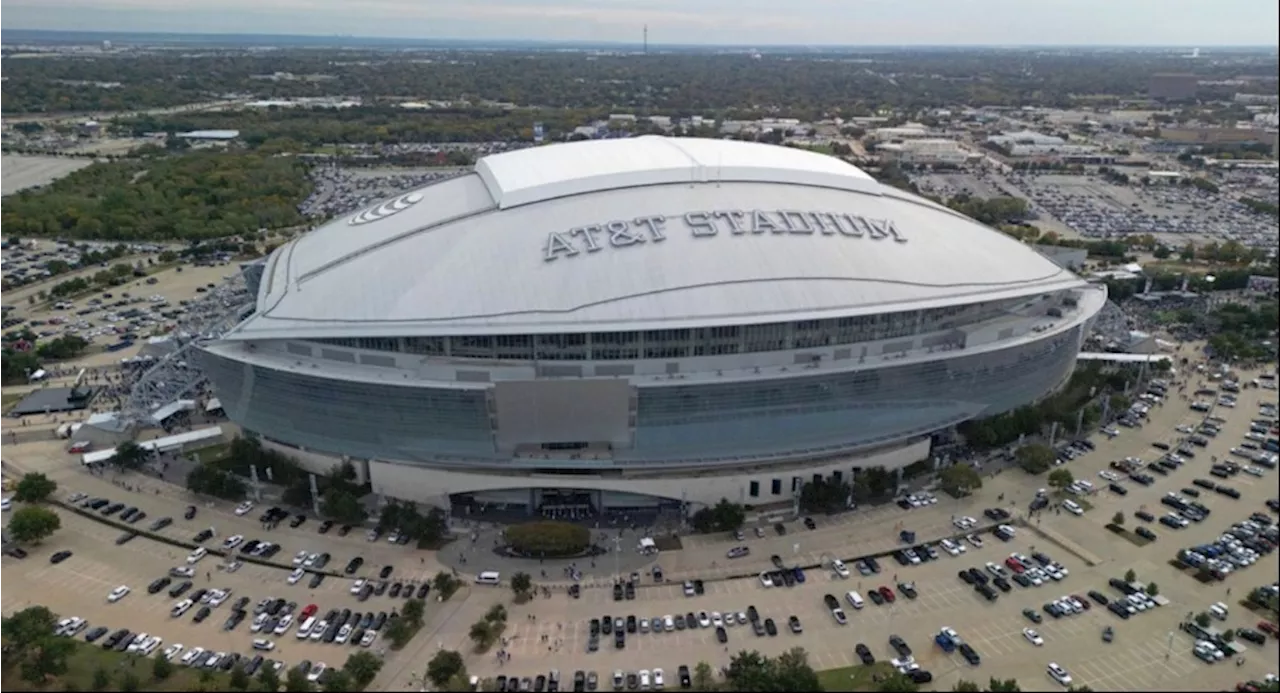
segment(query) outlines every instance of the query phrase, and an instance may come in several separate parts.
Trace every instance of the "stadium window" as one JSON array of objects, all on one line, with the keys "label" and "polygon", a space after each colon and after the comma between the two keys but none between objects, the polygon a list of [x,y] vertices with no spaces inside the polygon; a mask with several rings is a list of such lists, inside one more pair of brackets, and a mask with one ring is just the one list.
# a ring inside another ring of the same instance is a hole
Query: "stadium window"
[{"label": "stadium window", "polygon": [[759,482],[752,480],[749,485],[749,495],[754,498],[759,496]]},{"label": "stadium window", "polygon": [[772,495],[781,495],[782,491],[782,483],[781,479],[774,478],[771,484],[771,489]]}]

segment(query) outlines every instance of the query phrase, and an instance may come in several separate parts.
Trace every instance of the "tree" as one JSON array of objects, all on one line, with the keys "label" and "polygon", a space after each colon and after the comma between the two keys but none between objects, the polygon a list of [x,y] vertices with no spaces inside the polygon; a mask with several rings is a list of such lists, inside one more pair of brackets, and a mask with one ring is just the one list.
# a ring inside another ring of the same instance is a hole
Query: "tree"
[{"label": "tree", "polygon": [[490,643],[493,633],[493,629],[489,621],[482,619],[472,624],[469,632],[469,636],[478,650],[486,648]]},{"label": "tree", "polygon": [[952,688],[953,693],[977,693],[982,690],[975,682],[961,679]]},{"label": "tree", "polygon": [[174,669],[173,665],[169,660],[165,658],[162,652],[158,652],[153,659],[152,674],[153,679],[158,682],[162,682],[169,678],[172,674]]},{"label": "tree", "polygon": [[533,590],[533,583],[530,575],[523,572],[515,572],[511,578],[511,587],[518,600],[526,600]]},{"label": "tree", "polygon": [[1122,511],[1118,511],[1112,518],[1112,524],[1119,526],[1123,526],[1125,522],[1125,516]]},{"label": "tree", "polygon": [[704,661],[700,661],[695,667],[692,673],[691,680],[692,686],[695,690],[704,691],[709,691],[713,689],[715,685],[715,674],[710,664]]},{"label": "tree", "polygon": [[816,674],[807,662],[807,655],[802,648],[794,648],[773,659],[754,651],[738,653],[731,660],[726,676],[734,690],[753,691],[822,691]]},{"label": "tree", "polygon": [[1235,632],[1230,629],[1224,629],[1220,635],[1221,638],[1224,642],[1229,643],[1233,641],[1235,637]]},{"label": "tree", "polygon": [[1202,628],[1208,628],[1211,622],[1211,618],[1208,613],[1203,611],[1195,615],[1194,622]]},{"label": "tree", "polygon": [[414,598],[405,602],[401,614],[402,618],[406,619],[410,622],[417,625],[422,625],[425,613],[425,604],[423,600]]},{"label": "tree", "polygon": [[28,505],[14,511],[8,525],[8,530],[12,539],[18,543],[37,544],[50,536],[61,527],[60,518],[58,514],[47,508],[40,506]]},{"label": "tree", "polygon": [[1150,582],[1146,587],[1146,592],[1148,595],[1153,597],[1159,595],[1159,589],[1158,584],[1154,582]]},{"label": "tree", "polygon": [[356,687],[363,688],[372,682],[382,667],[382,660],[368,651],[360,651],[351,655],[343,666],[343,671],[349,674]]},{"label": "tree", "polygon": [[247,690],[251,682],[250,678],[241,666],[235,666],[232,669],[228,685],[231,689],[242,691]]},{"label": "tree", "polygon": [[324,492],[321,504],[321,512],[336,521],[346,524],[358,524],[364,521],[367,515],[364,507],[354,494],[343,489],[331,487]]},{"label": "tree", "polygon": [[[1082,685],[1074,685],[1070,686],[1066,689],[1067,693],[1093,693],[1093,689],[1086,685],[1080,684]],[[1266,690],[1265,688],[1262,690]]]},{"label": "tree", "polygon": [[441,600],[447,600],[455,593],[460,586],[459,582],[453,575],[446,571],[439,571],[432,581],[432,586]]},{"label": "tree", "polygon": [[1135,571],[1132,569],[1128,569],[1124,575],[1123,578],[1126,583],[1131,583],[1135,581],[1137,576]]},{"label": "tree", "polygon": [[94,669],[90,686],[91,690],[96,691],[105,691],[111,686],[111,678],[109,673],[101,667]]},{"label": "tree", "polygon": [[141,681],[137,674],[132,671],[126,671],[122,677],[119,684],[119,690],[125,693],[133,693],[141,689]]},{"label": "tree", "polygon": [[1015,454],[1020,467],[1029,474],[1042,474],[1050,469],[1055,459],[1055,455],[1052,449],[1042,444],[1030,444],[1019,448]]},{"label": "tree", "polygon": [[306,693],[313,690],[311,682],[307,680],[307,674],[293,666],[288,671],[285,682],[285,691],[288,693]]},{"label": "tree", "polygon": [[22,610],[0,621],[0,629],[4,638],[4,663],[7,667],[17,664],[22,680],[34,684],[43,684],[49,677],[64,674],[68,668],[67,660],[76,647],[74,641],[53,635],[56,616],[44,606],[33,606]]},{"label": "tree", "polygon": [[982,479],[978,471],[968,464],[958,463],[941,471],[939,475],[939,487],[945,492],[955,497],[960,497],[982,488]]},{"label": "tree", "polygon": [[716,532],[732,532],[742,527],[745,522],[745,509],[739,505],[722,498],[715,506],[702,508],[693,514],[690,518],[690,523],[697,531],[705,533]]},{"label": "tree", "polygon": [[57,483],[41,473],[29,473],[24,475],[17,485],[13,499],[18,502],[31,503],[44,502],[57,490]]},{"label": "tree", "polygon": [[1003,680],[992,677],[989,682],[987,690],[992,693],[1019,693],[1021,689],[1016,679],[1005,679]]},{"label": "tree", "polygon": [[1047,478],[1047,483],[1052,487],[1060,490],[1069,487],[1075,480],[1073,475],[1068,469],[1062,468],[1057,468],[1050,472]]},{"label": "tree", "polygon": [[348,691],[354,690],[352,683],[352,678],[345,670],[336,669],[327,671],[322,681],[322,690],[328,693],[344,693]]},{"label": "tree", "polygon": [[270,666],[266,666],[261,669],[258,675],[258,687],[265,693],[275,693],[279,690],[280,684],[280,679],[274,667]]},{"label": "tree", "polygon": [[150,453],[135,442],[130,440],[122,443],[115,448],[115,454],[110,461],[119,468],[125,470],[136,470],[142,467],[150,456]]},{"label": "tree", "polygon": [[426,675],[428,679],[438,687],[444,686],[453,676],[465,671],[465,666],[462,655],[456,651],[446,650],[439,650],[428,663]]}]

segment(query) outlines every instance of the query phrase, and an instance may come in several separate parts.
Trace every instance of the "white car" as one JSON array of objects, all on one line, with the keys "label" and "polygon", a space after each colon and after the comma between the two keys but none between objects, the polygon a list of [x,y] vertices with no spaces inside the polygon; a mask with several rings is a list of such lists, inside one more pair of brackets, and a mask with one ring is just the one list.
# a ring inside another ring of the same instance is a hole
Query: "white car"
[{"label": "white car", "polygon": [[1084,511],[1082,507],[1074,501],[1067,499],[1062,502],[1062,507],[1066,509],[1070,513],[1077,516],[1083,515]]},{"label": "white car", "polygon": [[1044,640],[1036,630],[1028,628],[1024,628],[1022,632],[1025,638],[1031,643],[1036,646],[1041,646],[1044,644]]},{"label": "white car", "polygon": [[700,611],[697,615],[697,620],[699,627],[704,628],[709,628],[711,624],[710,616],[704,611]]},{"label": "white car", "polygon": [[837,559],[832,561],[832,567],[837,576],[841,578],[846,578],[850,577],[850,572],[846,565],[840,560]]},{"label": "white car", "polygon": [[171,609],[171,616],[176,618],[181,616],[187,612],[195,603],[190,599],[183,599],[175,603]]},{"label": "white car", "polygon": [[253,633],[257,633],[261,631],[270,617],[266,612],[256,615],[250,627],[250,631]]},{"label": "white car", "polygon": [[974,547],[979,548],[983,547],[983,541],[980,535],[974,534],[969,534],[966,538]]},{"label": "white car", "polygon": [[252,640],[252,647],[254,650],[265,651],[272,651],[275,647],[275,643],[267,639],[260,638]]},{"label": "white car", "polygon": [[306,561],[309,556],[309,552],[305,551],[299,551],[292,560],[292,564],[295,566],[300,566]]},{"label": "white car", "polygon": [[967,548],[962,544],[953,541],[949,539],[943,539],[940,543],[944,550],[951,556],[958,556],[966,552]]},{"label": "white car", "polygon": [[293,585],[300,581],[305,576],[305,571],[301,568],[296,568],[288,575],[287,580],[288,584]]},{"label": "white car", "polygon": [[112,590],[107,597],[107,601],[110,603],[114,603],[119,601],[129,594],[131,590],[128,586],[122,585]]},{"label": "white car", "polygon": [[12,499],[8,497],[3,497],[5,498],[0,499],[0,511],[7,511],[11,510],[12,506]]},{"label": "white car", "polygon": [[313,664],[307,676],[307,680],[311,682],[317,682],[327,668],[327,665],[323,662],[318,662]]},{"label": "white car", "polygon": [[769,573],[767,572],[761,572],[759,578],[761,583],[764,587],[768,588],[773,586],[773,583]]},{"label": "white car", "polygon": [[325,620],[321,620],[314,624],[310,632],[309,639],[313,641],[320,641],[328,627],[328,622]]},{"label": "white car", "polygon": [[293,614],[284,614],[279,621],[273,630],[274,635],[281,635],[285,634],[293,623]]},{"label": "white car", "polygon": [[223,543],[223,548],[226,550],[231,550],[243,543],[244,539],[243,535],[237,535],[239,534],[228,537]]},{"label": "white car", "polygon": [[234,514],[238,516],[242,516],[247,514],[253,509],[254,505],[251,501],[243,501],[234,509]]},{"label": "white car", "polygon": [[176,657],[183,652],[184,646],[181,644],[170,644],[162,653],[163,658],[168,661],[172,661]]},{"label": "white car", "polygon": [[352,631],[352,626],[349,624],[344,624],[339,630],[334,641],[340,644],[345,644],[349,638]]},{"label": "white car", "polygon": [[198,562],[207,555],[208,551],[203,547],[198,547],[190,553],[186,559],[187,564],[194,564]]},{"label": "white car", "polygon": [[638,672],[639,684],[640,689],[644,690],[649,688],[651,679],[649,670],[643,670],[643,669]]},{"label": "white car", "polygon": [[145,643],[149,640],[151,636],[144,632],[137,635],[130,643],[127,647],[127,652],[138,652]]},{"label": "white car", "polygon": [[967,530],[978,525],[976,518],[965,516],[953,518],[953,525],[958,529],[963,530]]},{"label": "white car", "polygon": [[1064,686],[1070,686],[1072,683],[1072,678],[1064,668],[1057,664],[1052,662],[1047,665],[1047,673],[1057,682]]},{"label": "white car", "polygon": [[655,668],[652,672],[652,684],[654,689],[661,689],[665,687],[664,674],[662,668]]},{"label": "white car", "polygon": [[163,639],[157,636],[152,636],[143,643],[139,648],[138,653],[144,656],[149,656],[163,643]]},{"label": "white car", "polygon": [[1114,482],[1119,480],[1119,476],[1115,473],[1108,470],[1099,470],[1099,476],[1104,479],[1110,482]]},{"label": "white car", "polygon": [[362,647],[369,647],[373,644],[378,632],[368,628],[364,633],[359,644]]},{"label": "white car", "polygon": [[361,578],[354,581],[352,585],[349,589],[350,594],[358,594],[365,585],[367,580]]},{"label": "white car", "polygon": [[186,666],[191,666],[203,660],[206,651],[200,647],[194,647],[180,657],[180,663]]},{"label": "white car", "polygon": [[711,618],[711,624],[716,627],[724,627],[724,621],[722,616],[720,612],[712,612],[710,616]]},{"label": "white car", "polygon": [[180,566],[170,569],[170,575],[174,577],[187,578],[194,578],[195,570],[189,566]]}]

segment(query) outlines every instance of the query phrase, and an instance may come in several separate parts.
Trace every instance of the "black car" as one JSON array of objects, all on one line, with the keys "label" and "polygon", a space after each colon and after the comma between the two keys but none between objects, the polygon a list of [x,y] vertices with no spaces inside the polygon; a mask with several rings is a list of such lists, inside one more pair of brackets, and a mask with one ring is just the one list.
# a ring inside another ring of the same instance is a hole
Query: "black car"
[{"label": "black car", "polygon": [[912,651],[908,644],[899,635],[891,635],[889,638],[889,645],[897,652],[900,657],[904,658],[912,656]]},{"label": "black car", "polygon": [[863,665],[871,665],[875,663],[875,659],[869,648],[865,644],[859,643],[855,646],[855,652]]},{"label": "black car", "polygon": [[1001,591],[1007,593],[1011,591],[1012,587],[1008,581],[1003,577],[997,577],[992,580],[992,584]]},{"label": "black car", "polygon": [[619,629],[615,629],[614,633],[615,647],[617,649],[621,649],[625,648],[625,630]]},{"label": "black car", "polygon": [[195,505],[188,505],[183,515],[184,519],[189,520],[193,519],[196,517],[198,510]]},{"label": "black car", "polygon": [[915,669],[908,672],[907,675],[913,682],[919,685],[930,683],[933,678],[931,672],[921,669]]},{"label": "black car", "polygon": [[313,573],[308,584],[311,589],[314,589],[320,586],[323,581],[325,577],[323,573]]},{"label": "black car", "polygon": [[388,596],[392,598],[398,598],[403,588],[402,583],[398,582],[394,582],[390,587],[388,591]]},{"label": "black car", "polygon": [[120,535],[115,541],[115,545],[122,545],[131,541],[138,536],[138,533],[133,531],[127,531]]},{"label": "black car", "polygon": [[301,514],[296,514],[291,520],[289,524],[290,528],[296,528],[301,526],[307,519],[305,515]]},{"label": "black car", "polygon": [[417,588],[416,598],[420,599],[424,599],[428,594],[430,590],[430,585],[425,583]]},{"label": "black car", "polygon": [[348,524],[344,524],[338,529],[337,535],[341,537],[347,535],[353,528],[353,526]]},{"label": "black car", "polygon": [[900,582],[897,586],[900,593],[909,599],[913,600],[918,597],[918,593],[913,583],[905,582]]},{"label": "black car", "polygon": [[168,577],[160,577],[149,584],[147,590],[149,594],[156,594],[171,583],[171,579]]},{"label": "black car", "polygon": [[374,592],[374,588],[371,584],[366,583],[357,595],[358,601],[363,602],[367,600]]},{"label": "black car", "polygon": [[211,615],[212,611],[210,607],[206,606],[202,606],[196,613],[193,618],[194,623],[201,623]]},{"label": "black car", "polygon": [[1123,486],[1117,483],[1112,482],[1108,486],[1109,490],[1118,495],[1123,496],[1128,495],[1128,490]]},{"label": "black car", "polygon": [[388,565],[379,570],[379,576],[381,579],[385,579],[389,577],[393,571],[393,566]]},{"label": "black car", "polygon": [[363,564],[364,560],[358,556],[351,559],[344,569],[344,574],[351,575],[358,571]]},{"label": "black car", "polygon": [[327,534],[334,525],[334,522],[331,520],[324,520],[319,526],[317,530],[319,534]]},{"label": "black car", "polygon": [[776,636],[778,631],[775,623],[772,618],[767,618],[764,622],[764,626],[766,631],[769,636]]},{"label": "black car", "polygon": [[1154,542],[1157,538],[1157,535],[1148,528],[1140,526],[1134,530],[1137,535]]},{"label": "black car", "polygon": [[1240,638],[1254,643],[1260,645],[1265,645],[1267,641],[1266,635],[1259,631],[1248,628],[1240,628],[1236,630],[1236,636]]},{"label": "black car", "polygon": [[613,601],[622,601],[624,597],[624,592],[623,587],[621,583],[614,583],[612,591],[612,595]]},{"label": "black car", "polygon": [[971,666],[979,666],[981,663],[981,657],[972,646],[967,643],[962,643],[958,648],[961,655]]},{"label": "black car", "polygon": [[814,520],[810,517],[806,517],[803,519],[803,523],[809,530],[816,530],[816,524]]},{"label": "black car", "polygon": [[678,669],[678,678],[681,688],[690,688],[692,684],[689,667],[686,665],[680,665]]},{"label": "black car", "polygon": [[868,597],[875,605],[879,606],[884,604],[884,598],[878,589],[871,589],[868,593]]},{"label": "black car", "polygon": [[983,513],[986,517],[994,521],[999,521],[1009,518],[1009,512],[1001,508],[987,508]]},{"label": "black car", "polygon": [[637,618],[633,615],[628,615],[625,622],[625,628],[627,633],[636,633],[637,629]]},{"label": "black car", "polygon": [[781,536],[786,534],[787,532],[785,525],[780,522],[779,523],[775,523],[774,528],[777,534]]},{"label": "black car", "polygon": [[172,524],[173,519],[169,517],[162,517],[153,522],[150,526],[150,531],[158,531]]},{"label": "black car", "polygon": [[1135,517],[1146,522],[1153,522],[1156,518],[1150,513],[1146,511],[1140,510],[1134,513]]},{"label": "black car", "polygon": [[112,649],[131,634],[129,630],[122,628],[110,634],[103,642],[102,648],[107,650]]},{"label": "black car", "polygon": [[630,600],[634,600],[636,597],[636,591],[634,583],[628,581],[624,586],[625,599]]},{"label": "black car", "polygon": [[1092,599],[1100,605],[1107,605],[1110,600],[1103,594],[1095,590],[1091,590],[1087,594]]},{"label": "black car", "polygon": [[717,641],[721,644],[726,644],[728,640],[727,631],[723,626],[719,626],[715,629]]},{"label": "black car", "polygon": [[205,529],[197,533],[193,538],[193,543],[199,544],[213,537],[214,533],[212,529]]},{"label": "black car", "polygon": [[171,588],[168,593],[170,597],[174,597],[175,598],[180,596],[189,590],[193,584],[191,580],[185,580],[179,583],[178,583]]},{"label": "black car", "polygon": [[107,634],[109,629],[103,626],[99,626],[89,630],[85,635],[84,638],[86,642],[91,643],[95,642]]},{"label": "black car", "polygon": [[64,561],[73,555],[71,551],[58,551],[50,556],[50,562],[53,564],[58,564]]},{"label": "black car", "polygon": [[11,546],[5,550],[6,554],[18,559],[23,559],[27,557],[28,553],[20,547],[16,546]]},{"label": "black car", "polygon": [[754,605],[750,605],[747,610],[748,619],[752,622],[755,622],[759,620],[759,615],[757,609]]},{"label": "black car", "polygon": [[968,569],[958,571],[957,576],[965,583],[970,585],[974,584],[973,578]]}]

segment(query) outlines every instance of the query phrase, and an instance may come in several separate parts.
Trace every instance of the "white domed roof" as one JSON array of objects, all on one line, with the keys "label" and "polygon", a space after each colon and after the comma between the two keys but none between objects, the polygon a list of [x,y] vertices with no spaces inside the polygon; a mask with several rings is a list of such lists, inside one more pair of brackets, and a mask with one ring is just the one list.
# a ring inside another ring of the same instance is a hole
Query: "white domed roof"
[{"label": "white domed roof", "polygon": [[754,323],[877,313],[1029,295],[1081,285],[1083,281],[1021,243],[936,204],[879,183],[860,170],[833,157],[797,149],[733,141],[644,137],[537,147],[483,158],[473,173],[436,183],[335,221],[277,250],[268,262],[260,292],[258,313],[228,338],[448,335],[629,330]]}]

